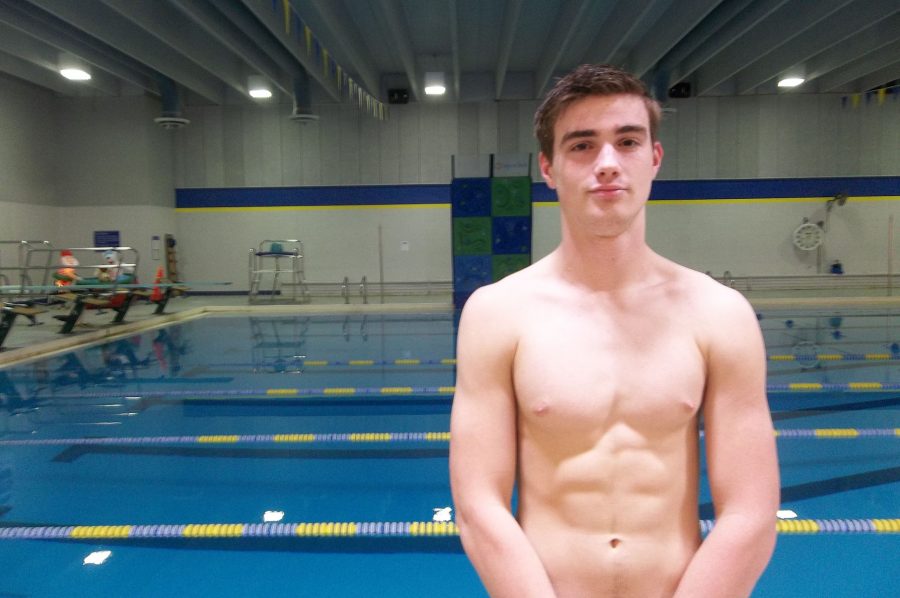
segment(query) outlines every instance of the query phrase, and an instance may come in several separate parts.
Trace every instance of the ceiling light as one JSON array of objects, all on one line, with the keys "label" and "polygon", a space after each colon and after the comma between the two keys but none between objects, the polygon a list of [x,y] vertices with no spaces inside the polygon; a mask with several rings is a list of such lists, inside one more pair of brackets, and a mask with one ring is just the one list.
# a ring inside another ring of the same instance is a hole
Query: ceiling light
[{"label": "ceiling light", "polygon": [[272,97],[272,93],[271,88],[267,81],[262,77],[257,75],[251,75],[248,79],[248,92],[251,97],[258,99],[267,99]]},{"label": "ceiling light", "polygon": [[79,81],[91,80],[90,68],[85,62],[78,57],[67,52],[59,52],[57,64],[60,74],[68,80]]},{"label": "ceiling light", "polygon": [[796,87],[804,83],[805,79],[800,77],[786,77],[778,81],[778,87],[785,88],[789,88]]},{"label": "ceiling light", "polygon": [[425,85],[424,90],[426,95],[442,95],[446,92],[444,72],[425,72]]},{"label": "ceiling light", "polygon": [[85,81],[91,79],[91,75],[84,70],[77,68],[64,68],[59,71],[62,76],[69,80],[76,81]]}]

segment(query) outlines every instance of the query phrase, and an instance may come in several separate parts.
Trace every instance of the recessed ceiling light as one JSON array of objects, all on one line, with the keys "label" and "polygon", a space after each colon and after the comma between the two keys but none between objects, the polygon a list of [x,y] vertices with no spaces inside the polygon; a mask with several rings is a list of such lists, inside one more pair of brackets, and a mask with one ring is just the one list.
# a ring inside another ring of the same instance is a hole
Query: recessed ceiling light
[{"label": "recessed ceiling light", "polygon": [[75,68],[64,68],[59,71],[62,76],[69,80],[78,81],[85,81],[91,79],[91,75],[87,72],[81,69]]},{"label": "recessed ceiling light", "polygon": [[271,85],[267,79],[259,75],[250,75],[248,78],[248,94],[255,99],[267,99],[272,97],[272,89]]},{"label": "recessed ceiling light", "polygon": [[796,87],[804,83],[805,79],[800,77],[787,77],[782,79],[778,83],[778,87],[782,87],[787,88]]},{"label": "recessed ceiling light", "polygon": [[433,72],[426,72],[425,77],[425,84],[424,91],[426,95],[442,95],[446,92],[444,72],[435,71]]}]

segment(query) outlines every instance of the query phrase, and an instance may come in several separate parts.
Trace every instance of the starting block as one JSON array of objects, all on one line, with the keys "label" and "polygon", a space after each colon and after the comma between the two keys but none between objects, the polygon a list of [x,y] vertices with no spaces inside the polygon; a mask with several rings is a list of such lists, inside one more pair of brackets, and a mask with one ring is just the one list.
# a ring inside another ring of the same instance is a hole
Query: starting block
[{"label": "starting block", "polygon": [[0,316],[0,350],[17,316],[21,315],[29,319],[31,326],[38,325],[36,318],[37,315],[46,311],[32,306],[28,304],[8,303],[4,303],[2,307],[2,316]]},{"label": "starting block", "polygon": [[[86,307],[90,306],[98,309],[109,308],[117,313],[112,322],[116,324],[123,322],[136,294],[133,289],[106,295],[99,295],[88,292],[72,292],[62,293],[57,296],[73,303],[68,314],[52,316],[63,323],[59,333],[64,334],[71,333]],[[122,301],[113,301],[113,297],[122,297]]]}]

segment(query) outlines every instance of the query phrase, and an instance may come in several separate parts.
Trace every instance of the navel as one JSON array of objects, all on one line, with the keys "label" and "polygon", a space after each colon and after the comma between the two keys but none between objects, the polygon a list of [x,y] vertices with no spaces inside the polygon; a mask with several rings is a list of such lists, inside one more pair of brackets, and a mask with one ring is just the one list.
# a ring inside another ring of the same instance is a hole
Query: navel
[{"label": "navel", "polygon": [[612,538],[609,542],[611,548],[615,549],[621,544],[621,540],[617,538]]}]

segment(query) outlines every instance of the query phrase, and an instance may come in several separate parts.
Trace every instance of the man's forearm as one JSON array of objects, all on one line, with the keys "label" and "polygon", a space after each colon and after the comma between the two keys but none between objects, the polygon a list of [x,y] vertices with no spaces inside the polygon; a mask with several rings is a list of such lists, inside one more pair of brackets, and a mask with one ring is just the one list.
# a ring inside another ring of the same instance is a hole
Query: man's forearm
[{"label": "man's forearm", "polygon": [[720,518],[695,555],[684,574],[675,594],[675,598],[723,597],[734,598],[749,596],[769,561],[774,549],[776,533],[774,519],[736,515],[729,515]]},{"label": "man's forearm", "polygon": [[457,521],[464,549],[492,598],[516,597],[553,598],[555,594],[547,574],[537,554],[514,517],[504,509],[480,510],[467,516],[458,513]]}]

